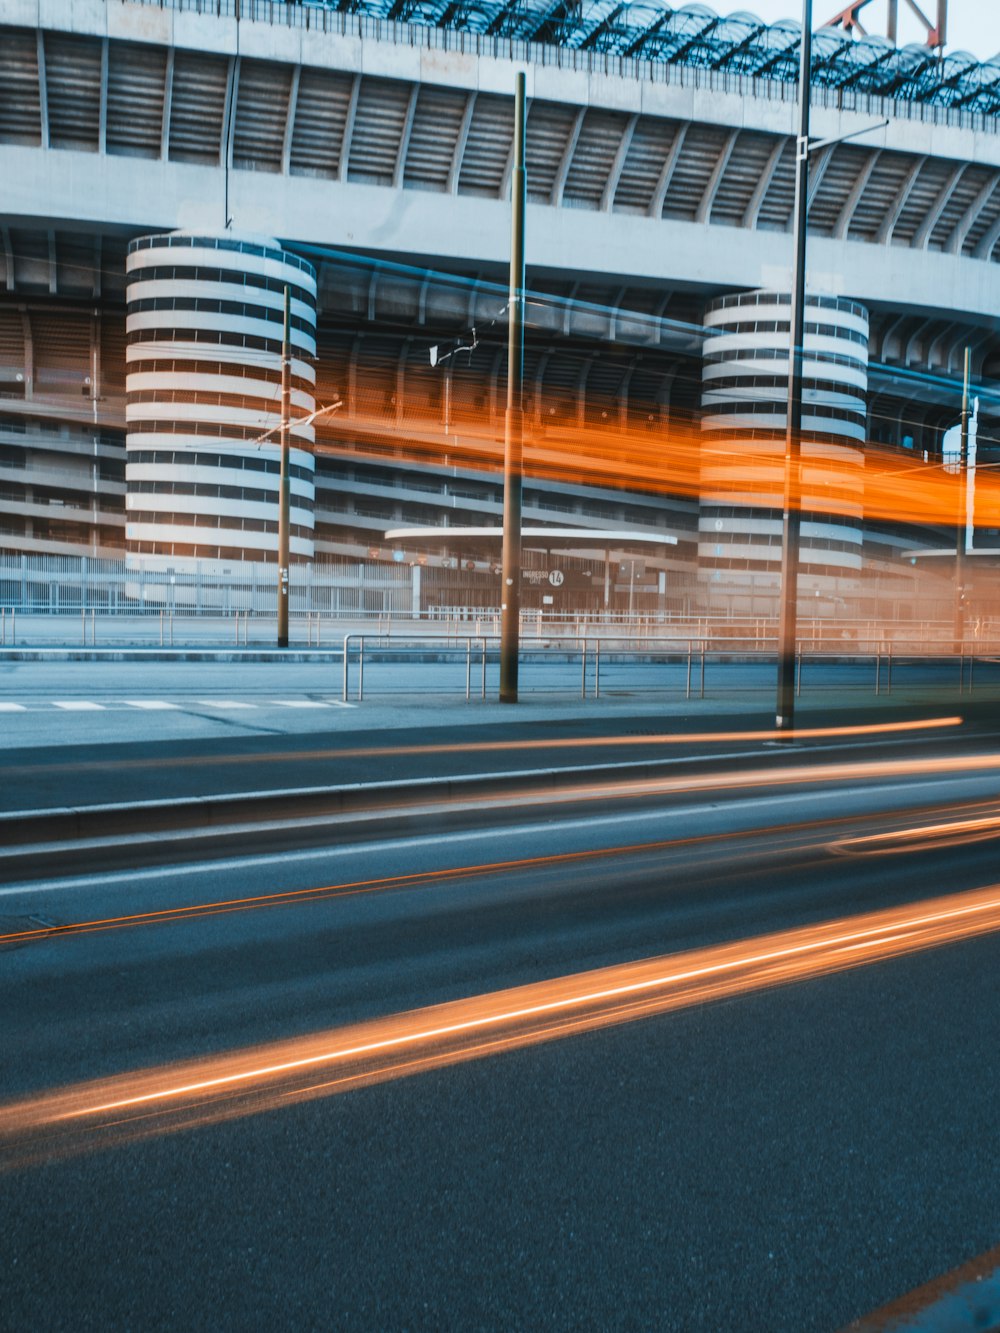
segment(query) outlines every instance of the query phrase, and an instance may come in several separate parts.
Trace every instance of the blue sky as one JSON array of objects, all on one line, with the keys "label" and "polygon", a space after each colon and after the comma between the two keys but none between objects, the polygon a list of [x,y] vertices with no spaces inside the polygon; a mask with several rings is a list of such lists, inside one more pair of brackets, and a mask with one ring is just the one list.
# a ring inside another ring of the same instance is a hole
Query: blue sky
[{"label": "blue sky", "polygon": [[[949,9],[947,50],[969,50],[983,61],[1000,52],[1000,4],[993,0],[950,0]],[[710,6],[723,15],[740,10],[752,12],[769,23],[788,17],[800,19],[802,14],[802,0],[749,0],[745,3],[735,3],[731,0],[707,0]],[[860,16],[868,31],[884,33],[886,29],[887,0],[873,0]],[[899,0],[901,42],[923,40],[923,28],[910,12],[904,0]],[[847,0],[813,0],[814,28],[826,22],[847,5]],[[933,19],[936,15],[937,0],[917,0],[922,11]]]}]

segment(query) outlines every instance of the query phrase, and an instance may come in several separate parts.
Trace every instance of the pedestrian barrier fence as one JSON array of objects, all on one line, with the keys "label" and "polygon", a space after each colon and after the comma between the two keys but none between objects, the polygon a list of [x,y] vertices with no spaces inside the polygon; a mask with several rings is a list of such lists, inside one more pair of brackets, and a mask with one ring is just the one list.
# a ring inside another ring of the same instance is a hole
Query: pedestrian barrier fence
[{"label": "pedestrian barrier fence", "polygon": [[[731,644],[722,650],[707,640],[664,638],[629,647],[620,640],[582,637],[578,639],[521,641],[521,667],[547,668],[579,662],[579,698],[598,698],[608,691],[608,676],[616,668],[680,667],[680,673],[640,682],[626,677],[612,682],[612,689],[625,693],[683,690],[685,699],[704,699],[708,692],[709,670],[736,664],[759,667],[757,688],[774,687],[766,671],[775,665],[777,647]],[[806,642],[797,642],[795,654],[795,694],[802,695],[803,681],[823,669],[837,674],[837,688],[854,688],[878,695],[891,695],[902,671],[910,673],[903,684],[933,684],[936,688],[953,686],[960,695],[974,690],[976,669],[991,668],[990,683],[1000,684],[1000,647],[935,651],[924,645],[876,641],[860,650]],[[382,666],[419,662],[464,666],[465,700],[488,698],[488,667],[499,666],[499,636],[471,635],[462,640],[429,636],[405,637],[349,632],[340,645],[343,702],[365,700],[365,668],[377,662]],[[547,685],[524,681],[523,694],[555,689],[565,692],[566,676],[550,671]],[[402,685],[398,676],[380,688],[380,693],[412,694],[418,687]],[[716,680],[718,694],[732,688],[732,680]],[[831,680],[815,679],[816,689],[830,688]],[[445,685],[445,670],[438,677]]]}]

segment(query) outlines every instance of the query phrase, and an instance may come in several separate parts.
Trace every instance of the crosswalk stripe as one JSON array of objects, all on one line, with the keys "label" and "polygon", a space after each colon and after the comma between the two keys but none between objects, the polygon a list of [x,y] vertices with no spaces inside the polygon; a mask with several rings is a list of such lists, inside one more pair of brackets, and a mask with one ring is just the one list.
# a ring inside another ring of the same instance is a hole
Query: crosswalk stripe
[{"label": "crosswalk stripe", "polygon": [[[52,707],[66,711],[84,712],[134,709],[144,711],[182,711],[191,705],[187,702],[180,703],[154,699],[146,700],[134,699],[99,702],[88,700],[41,700],[31,700],[28,704],[0,701],[0,713],[14,713],[45,709]],[[253,702],[225,698],[193,700],[189,702],[198,706],[222,711],[253,710],[270,707],[299,709],[354,708],[354,704],[332,698],[324,700],[302,699],[282,699]]]}]

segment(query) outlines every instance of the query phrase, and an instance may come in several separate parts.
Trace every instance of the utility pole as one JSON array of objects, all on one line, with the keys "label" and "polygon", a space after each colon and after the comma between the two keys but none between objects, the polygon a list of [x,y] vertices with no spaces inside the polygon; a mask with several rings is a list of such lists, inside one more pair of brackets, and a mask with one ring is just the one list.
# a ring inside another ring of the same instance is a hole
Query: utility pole
[{"label": "utility pole", "polygon": [[505,427],[499,701],[509,703],[518,702],[522,489],[524,322],[526,173],[525,160],[526,87],[525,73],[516,74],[512,186],[512,231],[508,317],[508,376]]},{"label": "utility pole", "polygon": [[802,37],[799,84],[799,131],[796,143],[796,167],[794,213],[794,261],[792,278],[788,393],[785,445],[785,468],[777,690],[776,725],[779,732],[792,733],[794,726],[795,673],[798,579],[801,519],[801,442],[805,284],[810,116],[812,0],[803,0]]},{"label": "utility pole", "polygon": [[290,502],[289,452],[290,403],[290,288],[284,285],[284,316],[281,373],[280,475],[279,480],[278,562],[277,617],[277,647],[282,648],[288,647],[289,633],[289,554]]},{"label": "utility pole", "polygon": [[966,591],[965,584],[966,570],[965,547],[967,536],[967,514],[968,506],[966,476],[969,452],[970,388],[971,348],[965,347],[963,391],[960,432],[960,450],[958,468],[958,493],[957,500],[954,635],[954,649],[956,654],[963,652],[966,626]]}]

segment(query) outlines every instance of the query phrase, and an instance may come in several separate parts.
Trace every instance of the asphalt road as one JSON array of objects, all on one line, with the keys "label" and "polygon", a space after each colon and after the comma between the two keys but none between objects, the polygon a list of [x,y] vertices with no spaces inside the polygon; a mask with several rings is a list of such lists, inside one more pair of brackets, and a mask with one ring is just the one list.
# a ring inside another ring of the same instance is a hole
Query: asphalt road
[{"label": "asphalt road", "polygon": [[[996,1052],[1000,1028],[996,934],[779,986],[772,984],[633,1021],[302,1098],[283,1073],[267,1098],[251,1090],[222,1103],[188,1093],[192,1128],[155,1103],[46,1140],[0,1134],[4,1328],[607,1328],[831,1330],[996,1243],[1000,1227]],[[576,806],[527,809],[501,829],[432,823],[415,835],[256,855],[252,841],[228,859],[1,888],[0,1010],[5,1016],[4,1101],[102,1076],[275,1042],[592,969],[724,945],[992,884],[997,880],[995,765],[916,771],[912,752],[882,750],[892,773],[773,781],[765,759],[748,760],[729,784],[638,800],[610,793]]]},{"label": "asphalt road", "polygon": [[[759,687],[759,669],[732,665],[718,694],[686,699],[682,690],[625,689],[586,700],[567,694],[541,698],[528,694],[516,707],[419,694],[343,707],[324,663],[52,662],[0,662],[0,812],[264,790],[656,760],[727,763],[746,753],[758,759],[768,749],[758,734],[774,727],[772,671],[767,691]],[[798,699],[796,715],[801,728],[868,727],[930,718],[961,717],[966,725],[940,731],[935,744],[959,751],[992,746],[1000,728],[1000,701],[982,678],[975,694],[957,692],[954,664],[944,664],[920,687],[877,696],[833,672],[824,685]],[[861,742],[858,736],[801,738],[800,748],[814,753]],[[873,752],[924,744],[923,736],[868,738]]]}]

